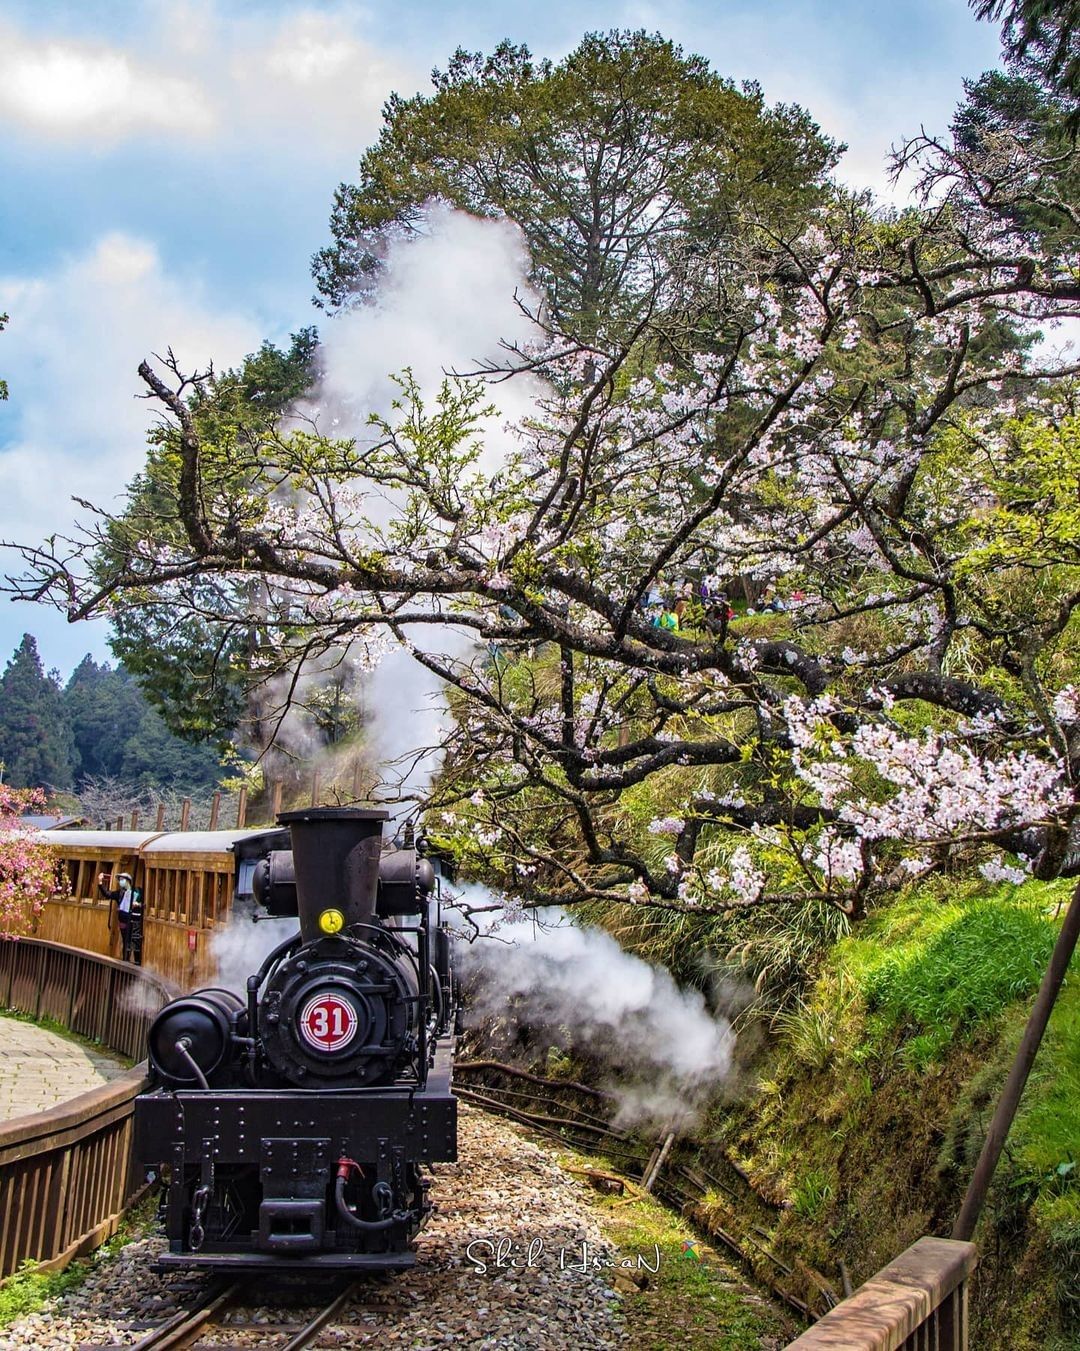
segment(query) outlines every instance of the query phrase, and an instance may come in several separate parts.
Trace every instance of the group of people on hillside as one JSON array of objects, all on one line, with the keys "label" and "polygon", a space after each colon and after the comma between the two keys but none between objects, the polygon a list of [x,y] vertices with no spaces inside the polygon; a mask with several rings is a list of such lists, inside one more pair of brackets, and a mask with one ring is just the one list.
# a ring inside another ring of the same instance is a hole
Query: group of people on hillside
[{"label": "group of people on hillside", "polygon": [[707,578],[697,583],[681,578],[670,591],[665,592],[659,581],[654,581],[641,598],[641,606],[653,627],[675,632],[687,627],[704,627],[714,629],[717,621],[726,621],[735,615],[725,593],[713,591]]},{"label": "group of people on hillside", "polygon": [[[653,627],[675,632],[687,627],[703,627],[712,632],[723,631],[736,613],[725,591],[714,590],[707,577],[697,583],[682,578],[670,590],[665,590],[660,580],[653,581],[641,599],[641,607]],[[786,600],[771,583],[756,602],[747,605],[745,614],[780,613],[799,608],[807,602],[806,593],[796,587]]]}]

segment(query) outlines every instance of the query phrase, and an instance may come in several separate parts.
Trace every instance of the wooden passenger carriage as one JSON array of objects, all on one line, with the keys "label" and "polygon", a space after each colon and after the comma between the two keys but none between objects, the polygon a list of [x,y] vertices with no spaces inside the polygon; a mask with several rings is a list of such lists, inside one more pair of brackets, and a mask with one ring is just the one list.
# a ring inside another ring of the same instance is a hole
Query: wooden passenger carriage
[{"label": "wooden passenger carriage", "polygon": [[251,899],[251,877],[256,859],[272,848],[288,848],[288,831],[266,828],[189,832],[44,830],[38,836],[57,852],[70,895],[48,902],[38,920],[34,936],[109,956],[120,957],[120,939],[114,904],[100,895],[96,877],[103,871],[114,889],[119,873],[128,872],[143,895],[142,963],[177,987],[186,989],[212,982],[215,975],[210,939],[228,920],[235,904]]}]

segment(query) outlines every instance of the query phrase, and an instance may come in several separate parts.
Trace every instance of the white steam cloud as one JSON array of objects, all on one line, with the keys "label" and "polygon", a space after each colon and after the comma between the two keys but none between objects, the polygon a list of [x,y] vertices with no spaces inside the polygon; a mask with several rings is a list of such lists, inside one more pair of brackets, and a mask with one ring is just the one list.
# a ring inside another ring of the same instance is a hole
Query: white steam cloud
[{"label": "white steam cloud", "polygon": [[[419,661],[407,649],[397,645],[365,679],[365,691],[370,717],[367,743],[379,763],[381,784],[377,796],[385,801],[395,819],[404,814],[412,802],[423,797],[442,762],[441,742],[452,721],[442,680]],[[419,649],[467,660],[476,647],[475,640],[469,632],[445,625],[411,625],[409,637]]]},{"label": "white steam cloud", "polygon": [[[378,290],[370,302],[334,320],[325,330],[321,352],[322,376],[317,392],[300,412],[316,421],[323,434],[369,441],[368,415],[375,412],[388,417],[400,389],[393,377],[409,367],[428,406],[436,401],[442,381],[449,373],[474,371],[508,359],[507,345],[526,344],[540,333],[530,315],[541,303],[526,281],[527,254],[519,228],[510,221],[481,219],[438,204],[427,211],[424,234],[395,239],[388,249]],[[381,766],[379,796],[392,803],[423,796],[442,760],[438,745],[450,719],[441,680],[396,643],[363,682],[368,718],[368,743]],[[505,426],[533,412],[540,387],[533,377],[526,375],[486,386],[484,399],[498,410],[480,426],[481,470],[495,472],[509,449]],[[407,636],[422,651],[467,662],[477,650],[474,638],[465,630],[437,623],[411,626]],[[385,525],[397,506],[391,494],[367,503],[377,526]]]},{"label": "white steam cloud", "polygon": [[[614,1079],[605,1086],[619,1102],[613,1125],[687,1132],[729,1072],[735,1038],[728,1020],[710,1012],[700,991],[680,988],[667,970],[628,953],[604,930],[577,926],[559,911],[547,911],[533,918],[517,917],[484,925],[485,915],[472,917],[483,933],[472,945],[458,944],[457,958],[466,977],[474,977],[471,1016],[473,1022],[511,1013],[524,1023],[545,1031],[555,1043],[605,1060]],[[470,907],[497,904],[496,898],[478,887],[461,888]]]},{"label": "white steam cloud", "polygon": [[[508,361],[505,344],[523,344],[541,335],[527,311],[536,312],[540,302],[526,280],[527,255],[519,228],[510,221],[482,219],[444,206],[433,206],[427,213],[425,234],[394,239],[388,249],[378,290],[372,301],[334,320],[323,333],[323,376],[316,403],[339,422],[322,430],[339,435],[370,436],[365,420],[371,411],[387,414],[398,389],[391,377],[410,367],[426,400],[433,401],[446,374]],[[487,430],[485,468],[496,469],[507,447],[500,431],[501,421],[531,412],[540,385],[529,376],[516,376],[486,390],[501,415]]]},{"label": "white steam cloud", "polygon": [[216,968],[215,985],[232,991],[245,999],[247,977],[256,972],[263,961],[275,947],[298,932],[298,920],[294,918],[260,919],[256,924],[242,907],[234,907],[229,923],[211,937],[210,949]]}]

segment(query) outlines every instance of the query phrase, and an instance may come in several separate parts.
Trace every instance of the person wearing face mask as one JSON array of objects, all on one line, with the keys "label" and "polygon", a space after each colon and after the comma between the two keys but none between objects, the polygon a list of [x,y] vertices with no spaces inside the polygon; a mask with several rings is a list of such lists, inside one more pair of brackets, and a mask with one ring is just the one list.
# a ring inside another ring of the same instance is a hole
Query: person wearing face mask
[{"label": "person wearing face mask", "polygon": [[118,923],[121,937],[122,958],[125,962],[133,960],[138,964],[141,959],[141,943],[135,944],[133,940],[137,934],[141,938],[141,893],[133,884],[133,880],[129,873],[119,873],[116,886],[115,890],[108,887],[108,876],[105,872],[98,874],[98,885],[100,894],[117,904]]}]

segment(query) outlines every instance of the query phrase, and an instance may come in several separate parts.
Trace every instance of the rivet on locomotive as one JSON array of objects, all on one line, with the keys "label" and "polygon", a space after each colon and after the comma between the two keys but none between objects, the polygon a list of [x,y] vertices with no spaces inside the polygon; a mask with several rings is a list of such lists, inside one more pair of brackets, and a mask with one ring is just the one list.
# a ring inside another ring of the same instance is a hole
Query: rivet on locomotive
[{"label": "rivet on locomotive", "polygon": [[278,817],[290,829],[292,849],[271,851],[256,867],[255,896],[270,915],[299,918],[299,932],[276,948],[247,980],[246,1000],[225,989],[207,989],[176,999],[160,1011],[149,1030],[149,1057],[157,1085],[135,1103],[135,1152],[150,1176],[160,1173],[165,1183],[163,1210],[169,1246],[161,1265],[246,1268],[269,1266],[341,1270],[405,1267],[415,1261],[411,1243],[431,1210],[423,1166],[456,1159],[456,1103],[450,1083],[458,1004],[449,937],[441,919],[435,869],[413,844],[383,845],[384,810],[315,807]]}]

